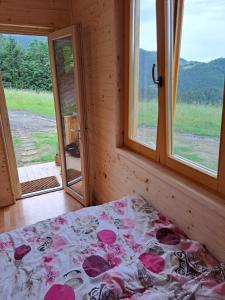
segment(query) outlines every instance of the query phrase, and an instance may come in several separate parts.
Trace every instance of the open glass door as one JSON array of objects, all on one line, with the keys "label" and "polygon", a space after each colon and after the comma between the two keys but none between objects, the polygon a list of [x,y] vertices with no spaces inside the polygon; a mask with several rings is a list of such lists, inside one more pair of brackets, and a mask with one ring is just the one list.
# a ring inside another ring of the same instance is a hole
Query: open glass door
[{"label": "open glass door", "polygon": [[81,43],[80,34],[80,25],[75,25],[50,34],[49,37],[49,44],[53,81],[53,89],[55,102],[57,123],[59,139],[59,144],[61,156],[61,160],[63,183],[65,191],[72,195],[84,205],[88,205],[89,200],[88,181],[88,161],[86,136],[85,132],[87,128],[86,127],[84,88],[82,69]]}]

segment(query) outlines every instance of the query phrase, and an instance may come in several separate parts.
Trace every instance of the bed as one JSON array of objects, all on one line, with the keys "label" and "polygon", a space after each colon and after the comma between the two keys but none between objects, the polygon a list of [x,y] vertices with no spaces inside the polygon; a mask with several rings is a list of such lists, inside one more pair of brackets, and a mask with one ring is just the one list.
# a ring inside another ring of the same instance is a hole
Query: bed
[{"label": "bed", "polygon": [[182,299],[186,300],[203,299],[225,299],[225,265],[216,261],[197,241],[191,240],[169,220],[150,206],[148,202],[138,195],[133,195],[99,206],[81,209],[80,211],[67,213],[56,218],[47,220],[0,235],[0,299],[9,300],[39,299],[43,300],[106,300],[125,299],[152,300]]}]

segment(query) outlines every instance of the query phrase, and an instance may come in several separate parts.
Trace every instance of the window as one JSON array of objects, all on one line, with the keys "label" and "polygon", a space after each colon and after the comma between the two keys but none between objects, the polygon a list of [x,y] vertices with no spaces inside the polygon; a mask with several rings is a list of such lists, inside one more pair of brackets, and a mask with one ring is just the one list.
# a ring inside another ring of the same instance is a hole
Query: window
[{"label": "window", "polygon": [[137,143],[146,147],[154,151],[156,150],[157,136],[158,112],[158,90],[152,79],[151,71],[153,64],[157,67],[157,38],[156,15],[156,0],[133,0],[132,3],[131,9],[133,17],[131,39],[132,46],[130,50],[131,67],[130,72],[130,87],[129,124],[128,135],[131,143]]},{"label": "window", "polygon": [[[174,78],[171,95],[174,98],[172,102],[171,131],[171,156],[193,167],[210,172],[217,176],[218,170],[220,141],[225,70],[225,35],[223,30],[218,30],[218,28],[225,28],[225,2],[220,0],[204,3],[194,0],[184,1],[184,6],[181,11],[177,11],[178,16],[182,12],[183,18],[179,25],[181,29],[175,39],[174,47],[180,49],[180,56],[178,51],[173,51],[173,55],[170,59],[175,61],[178,69],[173,71]],[[172,63],[174,70],[176,66]],[[178,72],[177,77],[174,73]]]},{"label": "window", "polygon": [[194,0],[127,0],[127,9],[130,13],[127,24],[125,45],[129,44],[129,61],[127,60],[129,79],[127,73],[125,79],[127,83],[127,99],[125,105],[125,145],[133,150],[146,156],[210,188],[225,194],[225,123],[225,109],[223,112],[223,104],[225,100],[224,82],[225,74],[225,36],[224,32],[225,24],[225,2],[220,0],[203,2]]}]

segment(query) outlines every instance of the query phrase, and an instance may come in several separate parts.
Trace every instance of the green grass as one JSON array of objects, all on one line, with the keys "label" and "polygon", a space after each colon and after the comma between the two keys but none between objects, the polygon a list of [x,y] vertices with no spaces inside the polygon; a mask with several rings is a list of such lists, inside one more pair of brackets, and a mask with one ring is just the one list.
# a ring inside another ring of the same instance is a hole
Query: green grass
[{"label": "green grass", "polygon": [[[189,104],[177,103],[176,109],[175,126],[175,132],[197,135],[202,136],[220,137],[221,122],[221,118],[222,112],[221,107],[206,105],[199,105]],[[156,101],[150,102],[140,102],[139,105],[138,124],[142,126],[151,127],[156,127],[157,122],[158,110],[158,105]]]},{"label": "green grass", "polygon": [[[176,110],[174,132],[174,154],[178,155],[183,158],[199,164],[212,170],[217,171],[218,167],[218,140],[220,136],[222,109],[218,106],[177,103]],[[156,128],[157,124],[158,109],[158,105],[156,101],[139,103],[138,125],[142,127]],[[212,140],[207,143],[207,138],[215,138],[213,147]],[[193,136],[200,136],[199,140]],[[206,139],[202,139],[203,136]]]},{"label": "green grass", "polygon": [[[177,103],[175,123],[175,132],[197,135],[204,136],[212,136],[217,137],[220,135],[221,121],[221,107],[214,106]],[[5,89],[7,104],[9,110],[16,110],[27,111],[49,117],[54,117],[55,115],[53,96],[51,92],[44,92],[38,93],[34,91],[9,89]],[[152,101],[150,102],[140,102],[139,107],[138,122],[139,126],[156,127],[158,118],[158,105],[156,101]]]},{"label": "green grass", "polygon": [[191,161],[196,162],[200,164],[204,164],[204,160],[202,159],[201,158],[197,153],[195,153],[191,147],[180,146],[176,146],[175,148],[174,146],[174,153],[182,157]]},{"label": "green grass", "polygon": [[54,117],[55,115],[54,104],[53,96],[51,92],[41,92],[39,93],[34,91],[26,90],[5,89],[5,95],[7,103],[8,110],[17,110],[30,112],[39,114],[43,116],[50,117]]},{"label": "green grass", "polygon": [[[176,108],[175,128],[174,126],[175,133],[188,134],[206,137],[214,137],[218,138],[220,136],[221,122],[221,116],[222,112],[221,107],[206,105],[200,105],[177,103]],[[44,92],[38,93],[34,91],[19,90],[9,89],[5,89],[8,110],[17,110],[26,111],[42,115],[48,117],[55,117],[54,103],[52,93]],[[55,155],[58,151],[57,133],[45,133],[41,132],[32,134],[37,149],[40,149],[39,154],[38,162],[45,162],[52,161]],[[192,145],[190,145],[179,143],[175,146],[175,153],[187,159],[207,166],[215,170],[217,167],[217,158],[215,153],[211,158],[206,158],[204,149],[199,149]],[[158,105],[156,101],[146,102],[139,102],[138,121],[139,126],[154,128],[157,128],[158,116]],[[14,137],[14,145],[21,143],[18,139]]]},{"label": "green grass", "polygon": [[58,142],[57,133],[48,133],[40,132],[38,133],[33,133],[32,136],[34,143],[37,149],[38,149],[39,155],[37,160],[33,160],[33,162],[39,162],[43,163],[46,162],[50,162],[54,160],[54,157],[55,155],[58,151]]},{"label": "green grass", "polygon": [[13,143],[15,146],[20,144],[20,139],[18,137],[14,136],[11,138],[13,139]]}]

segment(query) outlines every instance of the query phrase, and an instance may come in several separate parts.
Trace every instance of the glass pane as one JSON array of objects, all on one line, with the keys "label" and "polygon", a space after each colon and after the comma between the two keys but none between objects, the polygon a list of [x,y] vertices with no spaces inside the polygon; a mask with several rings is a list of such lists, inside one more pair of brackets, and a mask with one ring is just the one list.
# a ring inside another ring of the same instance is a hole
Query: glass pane
[{"label": "glass pane", "polygon": [[222,106],[224,87],[225,65],[225,31],[220,29],[225,28],[225,2],[220,0],[212,1],[207,1],[207,6],[205,1],[189,0],[185,1],[182,34],[178,85],[174,125],[174,135],[173,154],[211,171],[217,173],[218,169],[219,144],[220,140],[221,124]]},{"label": "glass pane", "polygon": [[60,105],[61,114],[62,122],[63,138],[64,146],[64,152],[66,163],[66,173],[67,185],[78,193],[82,195],[83,192],[81,168],[80,148],[80,126],[78,117],[77,102],[75,95],[74,65],[74,61],[72,43],[72,37],[71,36],[63,38],[54,41],[54,47],[56,64],[57,78],[57,82]]},{"label": "glass pane", "polygon": [[153,82],[151,72],[153,63],[157,65],[157,49],[156,10],[156,0],[138,0],[134,2],[134,18],[133,41],[132,81],[131,84],[130,123],[130,138],[151,148],[156,149],[157,124],[158,122],[158,91],[157,87]]}]

